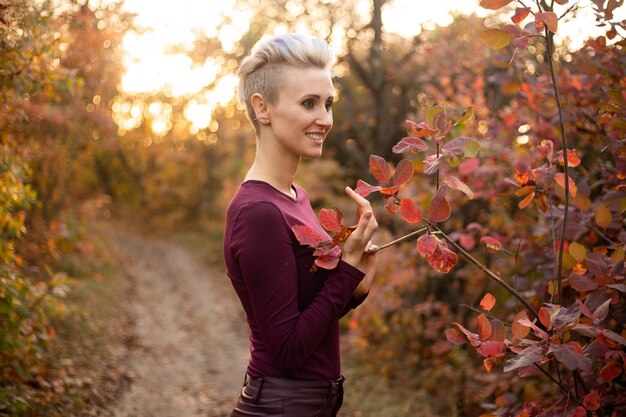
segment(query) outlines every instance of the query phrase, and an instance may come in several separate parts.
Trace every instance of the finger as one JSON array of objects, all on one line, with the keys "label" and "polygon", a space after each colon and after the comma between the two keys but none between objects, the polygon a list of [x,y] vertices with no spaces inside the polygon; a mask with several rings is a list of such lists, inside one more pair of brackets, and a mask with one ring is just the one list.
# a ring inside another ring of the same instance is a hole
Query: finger
[{"label": "finger", "polygon": [[346,186],[345,189],[346,193],[353,199],[358,206],[366,210],[370,208],[371,208],[370,202],[366,199],[357,193],[348,186]]},{"label": "finger", "polygon": [[369,220],[363,233],[363,240],[365,240],[370,241],[372,237],[376,231],[378,227],[378,223],[373,215],[369,218]]},{"label": "finger", "polygon": [[361,216],[358,221],[356,229],[352,232],[351,236],[353,239],[357,239],[361,241],[369,241],[365,239],[363,237],[366,231],[369,224],[373,218],[373,214],[372,211],[365,211]]}]

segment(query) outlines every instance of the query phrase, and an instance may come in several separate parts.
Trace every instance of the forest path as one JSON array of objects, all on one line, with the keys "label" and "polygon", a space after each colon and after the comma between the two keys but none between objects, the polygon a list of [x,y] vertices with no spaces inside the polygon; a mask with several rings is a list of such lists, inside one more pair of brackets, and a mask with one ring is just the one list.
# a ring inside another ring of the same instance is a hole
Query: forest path
[{"label": "forest path", "polygon": [[121,268],[131,281],[134,295],[130,301],[130,313],[134,323],[134,335],[128,356],[131,384],[129,389],[111,409],[115,417],[159,417],[228,416],[239,393],[248,356],[247,330],[242,309],[226,275],[223,270],[204,261],[182,245],[127,233],[120,230],[111,230],[107,239],[119,256]]}]

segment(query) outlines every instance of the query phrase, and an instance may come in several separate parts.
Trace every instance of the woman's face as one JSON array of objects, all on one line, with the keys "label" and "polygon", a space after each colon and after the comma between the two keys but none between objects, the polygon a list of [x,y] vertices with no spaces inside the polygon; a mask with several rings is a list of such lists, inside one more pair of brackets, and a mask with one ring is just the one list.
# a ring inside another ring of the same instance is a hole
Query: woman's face
[{"label": "woman's face", "polygon": [[290,67],[283,70],[282,84],[279,90],[279,96],[277,102],[273,104],[268,104],[270,127],[277,144],[284,151],[298,158],[302,156],[310,158],[320,157],[322,153],[322,144],[333,124],[332,105],[334,98],[334,91],[332,81],[328,71],[320,68],[300,68]]}]

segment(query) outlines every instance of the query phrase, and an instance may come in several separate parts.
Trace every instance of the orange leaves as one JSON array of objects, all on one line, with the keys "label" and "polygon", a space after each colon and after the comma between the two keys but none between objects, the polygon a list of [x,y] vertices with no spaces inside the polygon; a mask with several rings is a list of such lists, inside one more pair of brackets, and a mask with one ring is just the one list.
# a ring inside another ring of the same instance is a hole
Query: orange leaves
[{"label": "orange leaves", "polygon": [[511,19],[515,24],[519,23],[527,17],[530,13],[530,8],[526,7],[519,7],[521,8],[517,8],[515,13],[511,18]]},{"label": "orange leaves", "polygon": [[480,303],[480,307],[486,311],[490,311],[492,309],[496,302],[496,298],[490,293],[486,293],[484,297],[482,299]]},{"label": "orange leaves", "polygon": [[370,170],[372,174],[377,181],[381,183],[388,183],[391,177],[392,172],[391,167],[382,157],[375,155],[371,155],[369,159],[369,164]]},{"label": "orange leaves", "polygon": [[409,182],[413,175],[414,171],[414,167],[411,161],[406,159],[399,162],[394,173],[390,164],[381,157],[376,155],[371,155],[369,159],[369,164],[370,170],[375,179],[381,184],[377,186],[371,185],[364,181],[358,179],[355,192],[364,197],[373,192],[380,192],[384,198],[396,197],[401,186]]}]

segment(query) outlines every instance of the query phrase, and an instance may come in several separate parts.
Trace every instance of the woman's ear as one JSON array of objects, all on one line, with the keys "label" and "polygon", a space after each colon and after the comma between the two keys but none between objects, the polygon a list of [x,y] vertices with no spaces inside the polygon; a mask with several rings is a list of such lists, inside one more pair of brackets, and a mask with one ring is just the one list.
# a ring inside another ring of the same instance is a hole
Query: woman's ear
[{"label": "woman's ear", "polygon": [[251,104],[253,108],[255,116],[255,120],[262,124],[269,124],[270,121],[268,104],[265,98],[259,93],[255,93],[251,98]]}]

